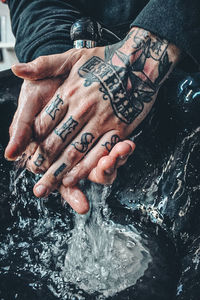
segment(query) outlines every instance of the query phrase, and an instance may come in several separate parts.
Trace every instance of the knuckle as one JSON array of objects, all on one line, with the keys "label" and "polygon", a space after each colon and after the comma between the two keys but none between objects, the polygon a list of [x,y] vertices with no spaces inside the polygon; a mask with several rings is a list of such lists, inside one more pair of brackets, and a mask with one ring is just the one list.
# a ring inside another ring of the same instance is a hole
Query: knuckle
[{"label": "knuckle", "polygon": [[40,142],[42,141],[48,128],[49,124],[48,120],[42,115],[39,115],[35,120],[34,124],[33,125],[34,131],[33,129],[35,139]]},{"label": "knuckle", "polygon": [[27,166],[26,166],[28,170],[35,174],[41,174],[45,172],[45,170],[40,167],[37,167],[34,163],[33,161],[29,161],[27,164]]},{"label": "knuckle", "polygon": [[85,49],[83,48],[79,48],[81,49],[75,49],[72,54],[72,58],[75,60],[77,60],[84,56],[85,52]]},{"label": "knuckle", "polygon": [[71,148],[66,154],[65,157],[67,157],[67,159],[70,163],[72,165],[76,163],[79,157],[79,156],[78,152],[73,149],[75,148]]},{"label": "knuckle", "polygon": [[26,153],[30,155],[27,156],[31,156],[34,155],[34,154],[36,151],[38,147],[38,144],[37,143],[33,141],[34,142],[30,142],[28,146],[26,148]]},{"label": "knuckle", "polygon": [[72,98],[72,97],[78,90],[80,86],[75,82],[71,82],[73,83],[69,86],[71,87],[62,86],[60,90],[61,96],[62,94],[61,98],[64,99],[65,104],[68,103],[73,106],[74,102],[71,98]]},{"label": "knuckle", "polygon": [[[82,57],[85,50],[83,49],[72,49],[70,50],[71,52],[72,53],[66,52],[67,55],[66,60],[66,64],[68,64],[72,66],[74,66],[77,62]],[[72,72],[73,74],[73,69]]]},{"label": "knuckle", "polygon": [[32,67],[33,71],[34,71],[38,73],[42,76],[44,72],[44,64],[45,66],[48,62],[48,57],[46,56],[41,56],[39,57],[30,63]]},{"label": "knuckle", "polygon": [[77,164],[73,169],[73,175],[76,179],[78,181],[80,180],[88,177],[90,171],[88,167],[84,164],[83,163],[82,161],[81,163]]},{"label": "knuckle", "polygon": [[83,168],[82,163],[78,163],[71,171],[64,176],[63,181],[62,181],[64,186],[73,186],[77,184],[81,179],[87,178],[89,174],[89,170],[85,168],[85,169]]},{"label": "knuckle", "polygon": [[47,62],[47,56],[41,56],[37,58],[37,59],[32,62],[33,63],[36,65],[38,66],[36,67],[40,67],[40,65]]},{"label": "knuckle", "polygon": [[84,101],[80,104],[79,108],[79,112],[77,114],[77,118],[83,118],[87,116],[89,112],[91,115],[95,110],[96,112],[96,108],[97,104],[96,101],[95,101],[92,99],[88,99]]},{"label": "knuckle", "polygon": [[41,118],[39,115],[35,120],[34,125],[33,123],[33,128],[34,136],[37,141],[41,141],[40,137],[41,137],[43,130],[42,131],[43,125],[42,121],[41,123]]},{"label": "knuckle", "polygon": [[59,149],[60,143],[56,142],[56,140],[52,138],[51,139],[51,135],[50,137],[43,141],[40,145],[41,150],[43,154],[44,154],[47,159],[48,157],[48,161],[51,162],[51,161],[56,154],[58,155],[58,151]]}]

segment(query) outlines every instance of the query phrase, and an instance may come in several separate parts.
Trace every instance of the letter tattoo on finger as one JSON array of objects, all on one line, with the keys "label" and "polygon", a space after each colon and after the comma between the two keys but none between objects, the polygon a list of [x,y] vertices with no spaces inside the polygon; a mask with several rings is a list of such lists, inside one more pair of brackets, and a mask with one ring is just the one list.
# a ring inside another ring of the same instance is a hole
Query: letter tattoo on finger
[{"label": "letter tattoo on finger", "polygon": [[64,171],[64,169],[68,166],[64,163],[62,163],[59,167],[54,173],[54,177],[56,177]]},{"label": "letter tattoo on finger", "polygon": [[55,120],[56,116],[56,113],[61,110],[60,109],[59,107],[64,104],[64,101],[58,96],[60,95],[57,95],[55,100],[53,100],[51,104],[46,108],[45,112],[50,116],[52,120]]},{"label": "letter tattoo on finger", "polygon": [[69,134],[71,134],[74,129],[75,131],[75,129],[78,124],[78,122],[72,118],[72,116],[70,116],[70,118],[66,121],[68,122],[63,123],[63,125],[59,128],[57,128],[54,130],[55,134],[59,136],[62,140],[64,142]]},{"label": "letter tattoo on finger", "polygon": [[109,153],[115,145],[122,140],[120,138],[118,135],[112,135],[111,137],[111,141],[109,142],[107,142],[104,144],[101,145],[106,148]]},{"label": "letter tattoo on finger", "polygon": [[45,159],[42,154],[39,154],[37,158],[34,162],[34,164],[38,167],[40,167],[43,163],[45,160]]},{"label": "letter tattoo on finger", "polygon": [[90,144],[91,144],[94,138],[94,136],[90,133],[87,132],[83,134],[82,133],[81,140],[80,142],[76,142],[72,143],[72,144],[76,150],[82,153],[83,153],[87,152],[89,145]]}]

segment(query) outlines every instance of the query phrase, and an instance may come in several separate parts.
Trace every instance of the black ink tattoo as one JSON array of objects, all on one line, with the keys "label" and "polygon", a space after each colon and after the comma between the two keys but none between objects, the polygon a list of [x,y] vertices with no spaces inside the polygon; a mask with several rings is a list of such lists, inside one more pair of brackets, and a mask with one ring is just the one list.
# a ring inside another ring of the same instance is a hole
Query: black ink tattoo
[{"label": "black ink tattoo", "polygon": [[91,144],[94,138],[94,136],[90,133],[83,133],[81,137],[81,141],[79,142],[72,143],[72,144],[76,150],[82,153],[83,153],[87,152],[89,145],[90,144]]},{"label": "black ink tattoo", "polygon": [[45,159],[42,154],[39,154],[37,158],[34,162],[34,164],[38,167],[40,167],[43,163],[45,160]]},{"label": "black ink tattoo", "polygon": [[54,176],[56,177],[61,173],[62,173],[67,166],[64,162],[63,164],[61,164],[59,168],[54,172]]},{"label": "black ink tattoo", "polygon": [[45,111],[52,119],[53,120],[55,120],[56,114],[60,109],[59,106],[63,105],[64,103],[64,102],[59,96],[58,94],[56,98],[48,107],[47,107]]},{"label": "black ink tattoo", "polygon": [[128,101],[128,95],[124,86],[119,76],[115,71],[110,64],[106,64],[101,58],[97,57],[93,57],[79,69],[79,76],[86,77],[85,86],[89,86],[94,82],[100,82],[101,86],[100,90],[103,94],[103,99],[106,100],[110,99],[111,104],[115,113],[120,119],[126,123],[131,123],[131,120],[129,116],[132,111],[132,107],[130,105]]},{"label": "black ink tattoo", "polygon": [[[99,90],[103,95],[103,100],[110,100],[114,113],[121,121],[128,124],[132,123],[143,110],[144,108],[144,103],[148,103],[152,101],[154,95],[156,94],[163,79],[169,70],[172,64],[169,60],[167,50],[168,46],[168,42],[155,37],[150,36],[148,32],[142,29],[139,29],[128,35],[126,39],[117,44],[105,47],[105,60],[95,56],[90,59],[78,69],[79,76],[85,78],[84,86],[89,86],[95,82],[99,82],[100,86]],[[153,74],[148,75],[148,59],[150,58],[157,62],[157,72],[153,72]],[[132,53],[129,55],[123,52],[123,45],[130,37],[132,40]],[[116,61],[121,62],[116,66]]]},{"label": "black ink tattoo", "polygon": [[107,150],[109,153],[115,145],[122,140],[120,138],[118,135],[112,135],[111,137],[111,141],[109,142],[107,142],[104,144],[101,145],[104,146]]},{"label": "black ink tattoo", "polygon": [[70,116],[70,117],[60,128],[56,128],[54,131],[62,140],[64,142],[69,134],[74,130],[75,130],[75,129],[78,124],[78,122],[72,118],[72,116]]}]

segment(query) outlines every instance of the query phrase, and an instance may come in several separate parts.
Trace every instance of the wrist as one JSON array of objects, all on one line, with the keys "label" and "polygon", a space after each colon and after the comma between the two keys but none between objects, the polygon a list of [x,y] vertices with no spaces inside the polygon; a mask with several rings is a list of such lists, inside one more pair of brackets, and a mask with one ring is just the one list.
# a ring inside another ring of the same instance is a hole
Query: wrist
[{"label": "wrist", "polygon": [[167,77],[171,72],[179,60],[181,55],[181,50],[174,45],[170,43],[166,40],[162,39],[147,31],[141,28],[133,27],[130,31],[125,39],[124,46],[122,51],[126,53],[129,57],[129,62],[131,65],[134,73],[142,72],[146,76],[154,83],[159,86]]}]

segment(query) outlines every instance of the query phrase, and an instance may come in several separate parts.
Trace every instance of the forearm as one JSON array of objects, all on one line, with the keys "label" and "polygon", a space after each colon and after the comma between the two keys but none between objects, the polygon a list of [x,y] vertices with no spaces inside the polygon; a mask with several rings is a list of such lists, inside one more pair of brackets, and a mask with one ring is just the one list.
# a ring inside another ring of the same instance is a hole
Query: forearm
[{"label": "forearm", "polygon": [[15,46],[16,53],[20,62],[27,62],[32,60],[39,56],[60,53],[64,52],[73,47],[70,38],[70,29],[73,22],[82,16],[79,6],[79,0],[70,1],[72,0],[65,1],[61,0],[56,1],[50,0],[46,1],[42,0],[35,0],[31,1],[27,0],[10,0],[8,3],[10,11],[13,32],[16,38],[16,48]]}]

